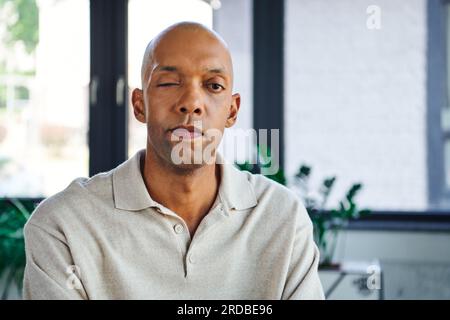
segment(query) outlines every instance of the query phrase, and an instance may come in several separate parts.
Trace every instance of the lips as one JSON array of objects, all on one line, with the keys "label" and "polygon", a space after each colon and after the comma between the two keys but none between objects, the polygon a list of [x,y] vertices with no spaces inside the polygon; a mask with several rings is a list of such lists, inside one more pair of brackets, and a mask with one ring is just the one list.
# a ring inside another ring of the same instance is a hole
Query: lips
[{"label": "lips", "polygon": [[178,126],[170,130],[173,136],[183,139],[195,139],[202,136],[202,131],[198,128],[194,126],[190,125],[181,125],[183,126]]}]

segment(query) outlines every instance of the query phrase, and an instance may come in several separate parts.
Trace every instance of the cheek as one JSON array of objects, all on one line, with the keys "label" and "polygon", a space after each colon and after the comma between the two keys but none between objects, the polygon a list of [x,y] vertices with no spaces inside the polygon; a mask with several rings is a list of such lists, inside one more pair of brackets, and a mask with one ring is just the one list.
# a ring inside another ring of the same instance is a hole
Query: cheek
[{"label": "cheek", "polygon": [[163,109],[160,104],[155,103],[155,101],[152,101],[154,102],[148,105],[147,120],[147,128],[148,133],[153,135],[153,137],[156,133],[156,135],[160,136],[165,129],[164,125],[167,121],[168,115],[167,117],[167,112],[164,111],[164,107]]},{"label": "cheek", "polygon": [[176,96],[176,92],[173,91],[175,90],[159,90],[155,88],[153,88],[148,91],[147,96],[147,105],[154,109],[158,108],[159,109],[166,108],[166,109],[171,106],[175,102]]},{"label": "cheek", "polygon": [[173,90],[168,90],[164,92],[160,92],[159,94],[155,94],[152,99],[155,104],[162,107],[167,107],[165,108],[172,106],[175,102],[177,98],[177,93]]},{"label": "cheek", "polygon": [[221,115],[228,113],[229,107],[231,103],[231,100],[225,95],[211,95],[206,97],[205,102],[206,106],[218,113],[223,114]]},{"label": "cheek", "polygon": [[220,112],[216,111],[211,118],[211,123],[210,121],[211,126],[210,127],[217,129],[223,132],[226,126],[228,115],[228,111],[227,113],[224,107],[222,108],[221,108]]},{"label": "cheek", "polygon": [[231,102],[229,99],[225,98],[220,98],[222,99],[215,99],[214,103],[213,101],[212,103],[214,106],[214,111],[215,115],[214,116],[217,120],[217,121],[225,123],[229,115]]},{"label": "cheek", "polygon": [[148,108],[148,116],[149,120],[153,121],[151,122],[164,120],[167,116],[167,113],[170,111],[172,103],[173,103],[169,97],[158,95],[159,96],[155,96],[157,95],[153,96],[149,99],[147,104]]}]

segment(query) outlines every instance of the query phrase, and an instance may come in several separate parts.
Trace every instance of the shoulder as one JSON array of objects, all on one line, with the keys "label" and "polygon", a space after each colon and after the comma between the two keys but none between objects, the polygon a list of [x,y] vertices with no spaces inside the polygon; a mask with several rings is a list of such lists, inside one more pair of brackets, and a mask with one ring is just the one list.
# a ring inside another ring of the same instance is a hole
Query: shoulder
[{"label": "shoulder", "polygon": [[260,174],[253,174],[246,172],[248,179],[252,186],[256,196],[259,199],[266,197],[270,198],[273,201],[279,202],[287,205],[291,205],[300,201],[301,202],[299,198],[292,190],[281,184]]},{"label": "shoulder", "polygon": [[276,220],[283,222],[289,221],[294,224],[310,225],[311,223],[308,213],[300,196],[287,187],[260,174],[253,174],[247,171],[243,171],[240,173],[244,175],[250,184],[255,196],[257,203],[256,207],[263,215],[271,220]]},{"label": "shoulder", "polygon": [[100,203],[113,203],[112,188],[112,171],[98,174],[90,178],[80,177],[75,179],[63,190],[47,198],[40,203],[33,212],[25,227],[25,231],[30,224],[46,230],[50,229],[60,229],[63,225],[72,223],[74,219],[79,219],[81,215],[93,212],[96,206]]}]

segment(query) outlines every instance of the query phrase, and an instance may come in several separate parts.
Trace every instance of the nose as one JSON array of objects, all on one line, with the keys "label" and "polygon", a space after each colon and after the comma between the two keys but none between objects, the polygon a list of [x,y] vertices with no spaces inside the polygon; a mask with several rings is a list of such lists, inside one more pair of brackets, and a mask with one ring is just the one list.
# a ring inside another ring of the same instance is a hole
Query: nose
[{"label": "nose", "polygon": [[179,100],[177,106],[177,111],[183,114],[191,114],[202,115],[204,111],[204,105],[202,93],[200,88],[196,88],[193,86],[191,86],[187,88],[186,87],[185,91]]}]

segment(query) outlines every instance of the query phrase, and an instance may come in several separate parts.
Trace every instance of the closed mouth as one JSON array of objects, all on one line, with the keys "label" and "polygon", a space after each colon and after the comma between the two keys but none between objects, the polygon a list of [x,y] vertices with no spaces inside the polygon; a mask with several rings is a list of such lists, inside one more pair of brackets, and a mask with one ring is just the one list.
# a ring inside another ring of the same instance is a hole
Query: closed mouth
[{"label": "closed mouth", "polygon": [[192,125],[181,125],[170,129],[171,135],[183,139],[194,139],[203,136],[203,132],[198,128]]}]

